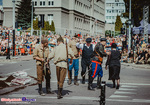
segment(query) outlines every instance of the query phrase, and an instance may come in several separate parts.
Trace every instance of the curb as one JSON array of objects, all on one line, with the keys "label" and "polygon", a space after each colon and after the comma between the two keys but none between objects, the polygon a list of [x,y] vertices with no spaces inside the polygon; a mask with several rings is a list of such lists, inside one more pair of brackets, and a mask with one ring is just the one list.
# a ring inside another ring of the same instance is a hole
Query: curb
[{"label": "curb", "polygon": [[12,59],[6,59],[5,57],[1,59],[0,58],[0,63],[4,63],[18,61],[31,60],[33,59],[32,56],[33,55],[28,55],[30,56],[25,56],[13,57],[9,57]]},{"label": "curb", "polygon": [[148,64],[137,64],[125,63],[121,63],[121,65],[130,66],[138,68],[141,68],[150,69],[150,65]]}]

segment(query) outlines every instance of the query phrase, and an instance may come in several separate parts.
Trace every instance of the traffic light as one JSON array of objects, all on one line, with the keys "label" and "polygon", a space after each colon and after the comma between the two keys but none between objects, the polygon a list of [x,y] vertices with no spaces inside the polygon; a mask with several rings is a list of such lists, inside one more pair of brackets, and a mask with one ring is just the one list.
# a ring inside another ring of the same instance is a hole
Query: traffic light
[{"label": "traffic light", "polygon": [[38,27],[40,28],[42,26],[41,21],[38,21]]},{"label": "traffic light", "polygon": [[121,28],[121,34],[125,34],[125,28]]},{"label": "traffic light", "polygon": [[40,15],[40,21],[38,21],[38,27],[41,28],[39,27],[44,28],[44,15]]}]

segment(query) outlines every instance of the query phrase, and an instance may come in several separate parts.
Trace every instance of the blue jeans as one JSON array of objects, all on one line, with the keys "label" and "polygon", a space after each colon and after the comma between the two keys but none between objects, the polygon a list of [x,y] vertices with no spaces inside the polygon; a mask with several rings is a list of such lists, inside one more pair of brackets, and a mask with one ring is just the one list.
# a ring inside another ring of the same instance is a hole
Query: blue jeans
[{"label": "blue jeans", "polygon": [[[72,71],[73,67],[74,69],[74,76],[78,76],[79,66],[79,59],[73,59],[72,65],[69,65],[69,71],[73,72]],[[68,59],[68,61],[69,63],[71,59]]]}]

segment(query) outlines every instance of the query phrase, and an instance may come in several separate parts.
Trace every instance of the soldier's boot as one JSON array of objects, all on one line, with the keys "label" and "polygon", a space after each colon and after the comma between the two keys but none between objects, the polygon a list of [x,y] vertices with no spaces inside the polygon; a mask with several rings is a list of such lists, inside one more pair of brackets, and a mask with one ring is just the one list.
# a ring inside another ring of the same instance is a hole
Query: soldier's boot
[{"label": "soldier's boot", "polygon": [[45,95],[42,90],[42,84],[38,84],[39,86],[39,93],[41,96],[45,96]]},{"label": "soldier's boot", "polygon": [[46,90],[47,94],[54,94],[54,92],[52,92],[50,87],[50,83],[46,83]]},{"label": "soldier's boot", "polygon": [[115,80],[113,80],[113,88],[115,88],[116,87]]},{"label": "soldier's boot", "polygon": [[86,76],[82,77],[82,84],[85,84],[85,77]]},{"label": "soldier's boot", "polygon": [[97,77],[97,89],[101,89],[101,77]]},{"label": "soldier's boot", "polygon": [[75,76],[74,79],[74,85],[78,85],[77,86],[79,85],[77,76]]},{"label": "soldier's boot", "polygon": [[71,71],[67,72],[69,73],[69,78],[68,85],[71,85],[72,81],[72,72]]},{"label": "soldier's boot", "polygon": [[94,79],[95,78],[89,77],[88,90],[94,90],[92,86],[92,83]]},{"label": "soldier's boot", "polygon": [[59,99],[63,98],[62,95],[61,91],[62,93],[62,88],[58,88],[58,93],[57,98]]}]

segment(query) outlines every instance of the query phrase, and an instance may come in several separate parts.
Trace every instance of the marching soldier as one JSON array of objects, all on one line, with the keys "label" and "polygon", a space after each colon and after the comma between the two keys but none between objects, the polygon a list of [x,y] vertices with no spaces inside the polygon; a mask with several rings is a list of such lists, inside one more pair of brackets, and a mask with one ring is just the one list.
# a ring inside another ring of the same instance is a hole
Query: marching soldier
[{"label": "marching soldier", "polygon": [[93,90],[92,85],[92,83],[95,77],[98,75],[97,84],[97,88],[99,89],[101,85],[101,79],[103,75],[102,66],[103,56],[104,56],[108,55],[104,52],[104,47],[106,44],[106,39],[105,38],[101,38],[100,42],[98,43],[97,44],[95,47],[92,59],[92,63],[91,67],[90,76],[88,87],[88,90]]},{"label": "marching soldier", "polygon": [[49,54],[48,40],[46,38],[42,38],[41,43],[42,44],[37,45],[34,50],[33,57],[33,59],[37,60],[36,61],[37,73],[37,77],[39,89],[39,94],[43,96],[45,95],[42,90],[42,82],[44,78],[45,75],[46,83],[46,90],[47,94],[53,94],[55,93],[51,92],[50,83],[51,76],[50,76],[51,74],[49,66],[49,63],[46,64],[48,65],[45,65]]},{"label": "marching soldier", "polygon": [[91,59],[95,46],[96,45],[91,44],[92,40],[91,38],[87,38],[86,41],[86,43],[84,44],[77,43],[76,45],[77,47],[78,48],[82,50],[82,56],[81,63],[82,69],[81,73],[82,79],[82,84],[85,84],[85,78],[84,74],[86,73],[86,69],[88,66],[88,70],[91,63]]},{"label": "marching soldier", "polygon": [[[57,42],[58,46],[54,48],[54,49],[49,55],[48,59],[51,60],[53,58],[54,63],[56,66],[57,83],[58,85],[58,93],[57,98],[59,99],[63,98],[62,95],[63,84],[66,76],[67,70],[67,61],[68,63],[67,56],[67,52],[71,57],[70,64],[72,63],[72,59],[73,59],[74,55],[72,51],[69,47],[64,44],[64,41],[62,37],[60,36],[57,40]],[[67,51],[66,49],[68,49],[68,53]]]},{"label": "marching soldier", "polygon": [[[74,56],[72,65],[69,65],[69,73],[68,71],[69,75],[69,78],[68,76],[69,80],[68,84],[70,85],[72,82],[72,70],[74,67],[74,85],[78,85],[80,84],[76,81],[78,81],[78,77],[79,65],[79,50],[76,46],[76,42],[77,44],[76,39],[77,36],[75,36],[72,41],[71,39],[68,44],[68,45],[72,50],[74,52]],[[70,56],[68,61],[72,60],[71,59],[71,58]]]}]

